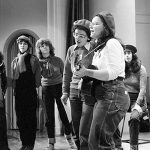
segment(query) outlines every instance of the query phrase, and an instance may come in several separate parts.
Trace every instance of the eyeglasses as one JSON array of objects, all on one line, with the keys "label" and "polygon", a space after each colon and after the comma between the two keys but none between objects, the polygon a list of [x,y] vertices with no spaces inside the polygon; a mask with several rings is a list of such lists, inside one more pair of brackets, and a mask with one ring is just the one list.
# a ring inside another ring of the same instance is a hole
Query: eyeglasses
[{"label": "eyeglasses", "polygon": [[78,34],[79,33],[74,33],[74,37],[76,38],[80,38],[83,39],[87,37],[86,35]]},{"label": "eyeglasses", "polygon": [[50,46],[46,43],[44,43],[39,46],[42,48],[48,46]]}]

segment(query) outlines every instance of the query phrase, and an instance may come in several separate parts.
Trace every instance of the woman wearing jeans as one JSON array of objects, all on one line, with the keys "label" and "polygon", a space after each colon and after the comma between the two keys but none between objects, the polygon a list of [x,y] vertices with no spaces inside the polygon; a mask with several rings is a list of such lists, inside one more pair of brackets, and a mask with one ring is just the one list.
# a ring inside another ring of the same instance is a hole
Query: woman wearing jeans
[{"label": "woman wearing jeans", "polygon": [[89,142],[89,150],[114,150],[115,148],[113,139],[113,135],[117,128],[120,122],[125,115],[129,107],[129,96],[125,89],[123,80],[125,76],[125,68],[124,53],[123,48],[119,41],[114,37],[115,33],[115,24],[113,16],[108,12],[104,11],[99,13],[92,19],[92,23],[90,28],[91,32],[91,37],[95,39],[98,45],[105,43],[94,55],[92,64],[97,67],[97,70],[87,69],[83,66],[79,71],[75,70],[74,74],[80,77],[87,76],[91,77],[95,80],[93,86],[93,92],[92,92],[95,97],[97,101],[94,107],[93,114],[93,118],[90,130],[88,144]]}]

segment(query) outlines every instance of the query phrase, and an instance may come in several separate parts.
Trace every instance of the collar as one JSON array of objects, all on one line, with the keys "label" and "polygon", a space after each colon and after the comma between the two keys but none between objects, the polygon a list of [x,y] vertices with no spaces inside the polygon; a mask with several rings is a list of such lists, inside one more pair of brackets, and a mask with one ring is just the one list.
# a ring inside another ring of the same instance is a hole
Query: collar
[{"label": "collar", "polygon": [[[89,52],[90,49],[90,42],[87,42],[84,46]],[[77,44],[76,45],[75,43],[74,50],[78,47]]]}]

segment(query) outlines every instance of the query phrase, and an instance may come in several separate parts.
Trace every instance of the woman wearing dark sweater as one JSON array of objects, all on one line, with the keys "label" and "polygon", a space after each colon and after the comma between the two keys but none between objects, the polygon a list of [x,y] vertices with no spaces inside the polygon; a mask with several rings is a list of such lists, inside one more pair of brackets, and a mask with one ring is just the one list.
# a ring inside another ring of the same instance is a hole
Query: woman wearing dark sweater
[{"label": "woman wearing dark sweater", "polygon": [[40,63],[41,71],[41,75],[42,95],[42,99],[43,99],[46,111],[46,125],[48,136],[48,145],[47,150],[52,150],[54,149],[54,145],[56,141],[55,136],[55,106],[54,108],[55,101],[56,99],[56,102],[61,120],[65,128],[65,135],[68,142],[70,146],[70,148],[74,148],[74,143],[72,139],[71,130],[70,124],[65,110],[60,98],[61,98],[62,94],[62,78],[63,74],[64,64],[61,58],[57,57],[54,52],[54,48],[50,40],[48,39],[40,38],[36,43],[37,56],[38,56]]}]

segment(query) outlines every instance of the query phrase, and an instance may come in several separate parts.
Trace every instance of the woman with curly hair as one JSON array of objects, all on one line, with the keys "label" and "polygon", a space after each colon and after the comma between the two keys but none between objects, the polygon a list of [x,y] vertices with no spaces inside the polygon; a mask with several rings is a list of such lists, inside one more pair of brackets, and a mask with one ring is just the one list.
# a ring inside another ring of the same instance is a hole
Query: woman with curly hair
[{"label": "woman with curly hair", "polygon": [[70,124],[64,107],[62,102],[60,98],[61,98],[62,94],[62,78],[63,74],[64,64],[61,58],[55,56],[54,48],[50,40],[49,39],[41,38],[36,43],[36,47],[37,57],[39,58],[41,70],[41,75],[42,95],[42,99],[44,102],[45,109],[46,113],[46,125],[48,136],[48,145],[47,150],[52,150],[54,149],[55,139],[55,106],[54,108],[55,101],[56,99],[56,102],[61,120],[65,128],[65,135],[68,142],[71,148],[74,148],[74,143],[72,139],[71,130]]},{"label": "woman with curly hair", "polygon": [[129,112],[131,112],[131,114],[129,122],[130,143],[130,150],[138,150],[138,139],[140,123],[140,119],[143,113],[146,109],[147,104],[146,101],[146,89],[147,77],[147,73],[145,68],[138,59],[137,55],[136,54],[137,50],[135,46],[131,45],[125,45],[124,51],[125,59],[125,78],[124,83],[129,94],[130,98],[130,105]]}]

